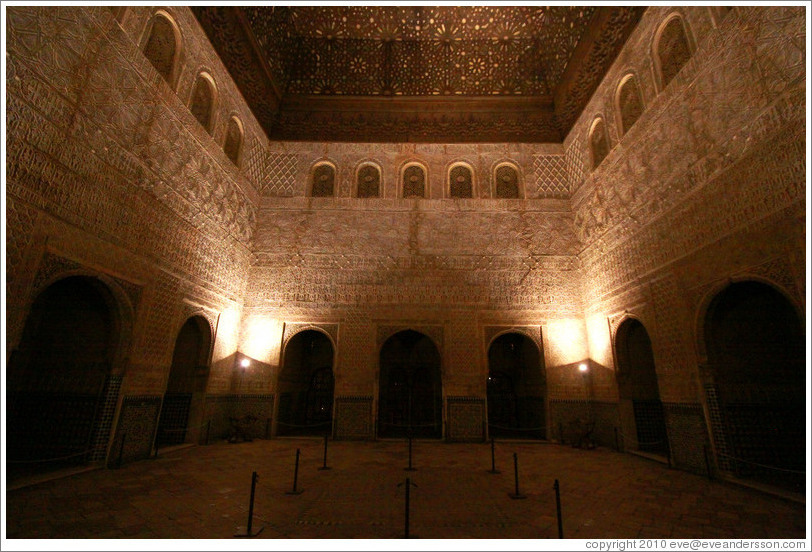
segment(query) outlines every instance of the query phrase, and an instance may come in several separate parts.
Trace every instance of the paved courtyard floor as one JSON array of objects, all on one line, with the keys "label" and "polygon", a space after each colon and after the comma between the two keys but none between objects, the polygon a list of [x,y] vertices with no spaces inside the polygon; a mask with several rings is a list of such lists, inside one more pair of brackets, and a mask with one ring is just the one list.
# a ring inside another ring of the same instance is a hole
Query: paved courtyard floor
[{"label": "paved courtyard floor", "polygon": [[[491,444],[454,444],[426,441],[413,442],[413,471],[406,471],[408,456],[405,441],[329,442],[327,470],[318,469],[323,466],[323,440],[309,438],[282,438],[234,444],[222,443],[163,452],[157,458],[128,464],[119,469],[99,469],[6,491],[7,538],[137,539],[144,538],[230,539],[247,524],[252,471],[258,472],[252,530],[261,530],[256,539],[291,539],[403,538],[405,529],[405,478],[411,479],[409,536],[426,539],[558,539],[554,481],[559,480],[564,537],[573,538],[805,538],[806,520],[805,505],[751,489],[679,471],[645,458],[604,449],[584,450],[550,443],[496,442],[496,467],[501,473],[491,475]],[[514,452],[518,461],[519,487],[525,499],[514,499]],[[302,494],[292,494],[296,449],[301,451],[297,485]]]}]

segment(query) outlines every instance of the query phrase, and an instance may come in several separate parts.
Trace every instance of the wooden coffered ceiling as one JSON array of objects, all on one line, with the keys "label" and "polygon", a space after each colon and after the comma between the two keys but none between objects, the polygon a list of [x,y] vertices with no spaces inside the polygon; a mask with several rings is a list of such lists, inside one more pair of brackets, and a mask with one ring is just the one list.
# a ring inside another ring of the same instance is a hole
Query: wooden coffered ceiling
[{"label": "wooden coffered ceiling", "polygon": [[271,140],[345,141],[356,142],[560,142],[576,120],[646,8],[642,7],[428,6],[288,7],[221,7],[205,6],[191,8],[255,115]]}]

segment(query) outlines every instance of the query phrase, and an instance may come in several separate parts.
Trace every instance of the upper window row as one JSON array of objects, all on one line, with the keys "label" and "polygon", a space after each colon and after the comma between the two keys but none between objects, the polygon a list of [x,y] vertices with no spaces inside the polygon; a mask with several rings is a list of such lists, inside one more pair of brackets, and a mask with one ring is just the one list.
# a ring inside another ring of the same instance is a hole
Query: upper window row
[{"label": "upper window row", "polygon": [[[160,10],[150,20],[145,31],[142,49],[145,56],[173,90],[176,90],[181,64],[183,42],[180,30],[173,18],[166,11]],[[218,92],[215,80],[209,72],[201,70],[197,75],[190,94],[188,106],[192,114],[205,130],[211,135],[214,129]],[[244,130],[242,121],[235,115],[230,117],[223,140],[223,149],[228,158],[237,166],[239,165],[244,139]]]},{"label": "upper window row", "polygon": [[[687,23],[680,14],[674,13],[669,16],[658,29],[655,37],[652,54],[654,62],[655,83],[659,90],[663,90],[679,72],[688,61],[692,54],[688,31]],[[643,113],[645,106],[637,76],[630,72],[622,78],[616,90],[614,108],[619,136],[625,135]],[[593,169],[597,168],[610,151],[611,147],[604,118],[598,115],[593,122],[590,128],[588,141]]]},{"label": "upper window row", "polygon": [[[427,168],[419,162],[409,162],[401,168],[398,184],[398,198],[429,198],[427,186]],[[493,198],[516,199],[523,197],[520,172],[517,166],[509,162],[500,162],[493,168]],[[474,172],[471,166],[465,163],[454,163],[448,168],[445,189],[445,197],[454,198],[474,198]],[[354,196],[359,198],[382,197],[382,184],[381,169],[377,164],[366,162],[356,167],[354,183]],[[312,167],[309,185],[309,195],[313,197],[332,197],[336,195],[336,166],[328,161],[319,161]]]}]

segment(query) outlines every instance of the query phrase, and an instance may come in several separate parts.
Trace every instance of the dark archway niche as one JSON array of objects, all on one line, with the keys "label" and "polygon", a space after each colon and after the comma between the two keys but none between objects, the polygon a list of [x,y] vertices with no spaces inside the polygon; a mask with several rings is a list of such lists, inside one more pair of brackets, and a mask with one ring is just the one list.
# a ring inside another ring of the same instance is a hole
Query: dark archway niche
[{"label": "dark archway niche", "polygon": [[378,415],[378,437],[405,437],[411,435],[415,437],[442,438],[441,356],[436,346],[428,336],[412,330],[406,330],[397,333],[386,340],[380,352],[380,373]]},{"label": "dark archway niche", "polygon": [[334,354],[332,342],[324,333],[316,330],[305,330],[296,334],[288,341],[284,351],[284,364],[279,376],[279,400],[277,428],[277,435],[309,435],[324,434],[331,431],[332,427],[334,388],[333,362]]},{"label": "dark archway niche", "polygon": [[493,340],[488,351],[489,370],[487,384],[488,417],[489,435],[496,438],[512,437],[535,438],[545,439],[546,434],[545,398],[546,394],[546,379],[538,348],[530,338],[519,333],[506,333]]}]

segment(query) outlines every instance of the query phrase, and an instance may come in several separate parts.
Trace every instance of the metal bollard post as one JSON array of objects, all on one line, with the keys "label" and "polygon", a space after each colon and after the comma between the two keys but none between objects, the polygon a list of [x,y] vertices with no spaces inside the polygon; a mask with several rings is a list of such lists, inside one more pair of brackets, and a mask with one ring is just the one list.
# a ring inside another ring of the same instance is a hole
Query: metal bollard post
[{"label": "metal bollard post", "polygon": [[253,516],[254,504],[256,485],[258,478],[257,472],[255,470],[252,474],[252,479],[248,515],[247,525],[244,531],[242,531],[243,527],[238,527],[234,537],[252,537],[257,535],[265,528],[260,526],[260,529],[254,533],[252,530]]},{"label": "metal bollard post", "polygon": [[564,539],[563,530],[562,515],[561,511],[560,492],[560,488],[558,479],[556,479],[554,485],[555,495],[556,501],[557,517],[559,538]]},{"label": "metal bollard post", "polygon": [[297,489],[298,472],[299,468],[300,449],[296,449],[296,458],[294,475],[293,490],[286,492],[286,494],[293,495],[298,495],[302,493],[303,489]]},{"label": "metal bollard post", "polygon": [[518,465],[517,457],[517,453],[513,452],[514,466],[515,493],[508,495],[513,499],[525,499],[526,495],[521,494],[519,490]]},{"label": "metal bollard post", "polygon": [[498,470],[496,470],[495,465],[495,440],[492,436],[491,441],[491,448],[492,466],[491,470],[487,472],[493,474],[497,474],[502,473]]},{"label": "metal bollard post", "polygon": [[406,478],[405,508],[405,523],[404,538],[409,539],[409,529],[410,521],[409,517],[410,513],[410,489],[411,483],[410,478]]},{"label": "metal bollard post", "polygon": [[323,466],[319,468],[320,472],[322,470],[327,470],[331,469],[331,468],[327,466],[327,456],[328,438],[328,434],[325,434],[324,441],[323,463]]},{"label": "metal bollard post", "polygon": [[[405,481],[405,516],[404,535],[406,539],[410,538],[410,494],[410,489],[412,486],[417,487],[417,485],[411,482],[410,478],[407,477]],[[400,487],[404,483],[400,483],[396,486]]]},{"label": "metal bollard post", "polygon": [[707,445],[703,445],[703,452],[706,468],[707,476],[709,480],[713,480],[712,470],[711,469],[711,465],[708,452]]},{"label": "metal bollard post", "polygon": [[417,469],[412,466],[412,439],[411,434],[408,438],[408,467],[404,469],[406,470],[404,471],[417,471],[415,470]]},{"label": "metal bollard post", "polygon": [[116,465],[116,469],[121,468],[123,459],[123,452],[127,434],[123,431],[120,444],[118,454]]}]

